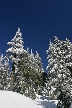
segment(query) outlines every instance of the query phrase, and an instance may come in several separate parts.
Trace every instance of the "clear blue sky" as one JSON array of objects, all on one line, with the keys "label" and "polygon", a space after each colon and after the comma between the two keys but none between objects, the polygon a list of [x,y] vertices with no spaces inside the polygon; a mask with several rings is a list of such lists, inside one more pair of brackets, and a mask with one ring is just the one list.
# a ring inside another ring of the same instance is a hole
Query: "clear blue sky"
[{"label": "clear blue sky", "polygon": [[65,39],[67,36],[71,41],[72,39],[72,0],[0,0],[0,52],[4,54],[5,54],[6,49],[8,49],[9,48],[7,44],[8,41],[12,41],[11,40],[14,36],[16,32],[18,27],[20,27],[21,31],[23,35],[23,38],[25,43],[24,45],[26,50],[27,45],[31,50],[32,47],[34,54],[36,50],[37,50],[41,57],[44,64],[44,69],[46,68],[47,64],[47,59],[46,61],[47,56],[46,51],[48,48],[49,41],[51,38],[53,42],[53,40],[55,35],[60,39]]}]

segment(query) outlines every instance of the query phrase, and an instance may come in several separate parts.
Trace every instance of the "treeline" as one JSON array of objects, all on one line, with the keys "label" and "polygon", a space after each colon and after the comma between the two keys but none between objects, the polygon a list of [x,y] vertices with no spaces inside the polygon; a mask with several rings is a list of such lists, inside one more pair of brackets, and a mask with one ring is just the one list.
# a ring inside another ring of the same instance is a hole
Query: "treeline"
[{"label": "treeline", "polygon": [[[30,97],[34,99],[35,97],[36,99],[36,94],[41,94],[43,89],[44,88],[47,75],[45,72],[45,70],[43,68],[42,60],[37,51],[35,55],[33,53],[31,48],[31,52],[29,52],[29,48],[28,47],[25,51],[24,46],[24,42],[22,37],[22,33],[21,33],[19,28],[18,27],[18,31],[17,31],[15,36],[14,37],[11,41],[11,42],[6,43],[10,46],[10,48],[6,50],[6,55],[7,56],[3,57],[3,53],[0,57],[0,90],[8,90],[20,93]],[[12,65],[10,67],[10,61]]]},{"label": "treeline", "polygon": [[[17,31],[15,36],[14,37],[11,41],[11,42],[6,43],[10,46],[10,48],[6,50],[6,55],[4,58],[2,54],[0,57],[0,90],[8,90],[20,93],[30,97],[33,99],[37,98],[36,97],[36,94],[41,94],[44,96],[48,96],[48,98],[55,99],[59,100],[59,102],[57,106],[57,108],[62,108],[62,106],[66,105],[65,108],[69,108],[70,103],[71,105],[72,99],[71,101],[72,97],[72,43],[67,37],[65,41],[61,40],[59,40],[55,35],[53,43],[50,39],[50,41],[48,50],[46,52],[48,55],[47,60],[48,58],[48,65],[46,68],[48,71],[48,73],[46,73],[43,67],[42,59],[41,58],[37,51],[35,55],[33,53],[31,48],[31,52],[29,52],[29,48],[25,49],[24,48],[24,42],[22,36],[22,35],[19,28],[18,27],[18,31]],[[12,64],[10,67],[10,62],[12,62]]]}]

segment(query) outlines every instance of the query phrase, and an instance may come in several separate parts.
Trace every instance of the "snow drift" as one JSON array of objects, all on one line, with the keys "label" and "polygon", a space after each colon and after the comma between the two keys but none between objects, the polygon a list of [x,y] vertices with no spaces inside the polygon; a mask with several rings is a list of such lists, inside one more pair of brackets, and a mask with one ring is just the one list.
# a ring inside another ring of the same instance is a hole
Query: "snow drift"
[{"label": "snow drift", "polygon": [[[38,98],[40,99],[32,100],[29,98],[25,96],[15,92],[8,91],[4,91],[0,90],[0,108],[56,108],[57,101],[55,100],[50,100],[44,99],[41,97]],[[72,108],[72,106],[70,107],[71,108]]]},{"label": "snow drift", "polygon": [[39,105],[38,107],[34,102],[35,101],[33,101],[29,98],[17,93],[9,91],[0,91],[0,108],[43,108]]}]

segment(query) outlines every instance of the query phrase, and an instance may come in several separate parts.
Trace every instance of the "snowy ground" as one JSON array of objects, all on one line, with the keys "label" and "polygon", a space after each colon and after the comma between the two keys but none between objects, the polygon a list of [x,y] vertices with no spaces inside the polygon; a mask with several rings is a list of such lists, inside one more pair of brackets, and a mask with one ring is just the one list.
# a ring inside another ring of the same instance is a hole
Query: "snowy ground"
[{"label": "snowy ground", "polygon": [[[0,108],[56,108],[57,101],[55,100],[50,100],[44,99],[40,97],[39,99],[33,100],[32,100],[29,98],[17,93],[9,91],[1,91],[0,89]],[[72,106],[70,107],[71,108],[72,108]]]}]

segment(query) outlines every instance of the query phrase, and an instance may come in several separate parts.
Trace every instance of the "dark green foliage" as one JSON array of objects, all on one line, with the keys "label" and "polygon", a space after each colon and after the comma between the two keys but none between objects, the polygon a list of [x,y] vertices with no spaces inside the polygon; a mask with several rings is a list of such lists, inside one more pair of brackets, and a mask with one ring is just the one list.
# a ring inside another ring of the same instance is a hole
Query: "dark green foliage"
[{"label": "dark green foliage", "polygon": [[72,102],[71,97],[69,91],[70,90],[62,90],[60,86],[59,88],[59,94],[57,98],[59,100],[57,106],[57,108],[70,108],[71,102]]},{"label": "dark green foliage", "polygon": [[45,72],[42,73],[42,78],[43,82],[42,84],[44,87],[46,82],[47,84],[47,80],[48,74]]}]

